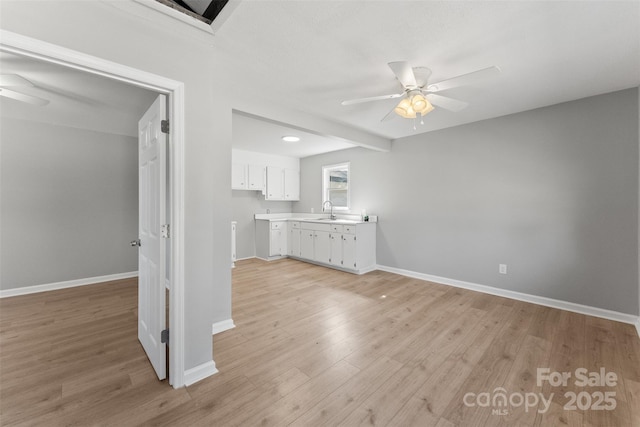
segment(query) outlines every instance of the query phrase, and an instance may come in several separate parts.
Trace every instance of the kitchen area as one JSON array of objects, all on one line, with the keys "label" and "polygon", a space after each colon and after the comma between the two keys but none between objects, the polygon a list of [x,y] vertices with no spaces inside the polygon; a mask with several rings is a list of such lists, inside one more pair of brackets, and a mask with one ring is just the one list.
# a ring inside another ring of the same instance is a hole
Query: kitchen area
[{"label": "kitchen area", "polygon": [[234,112],[233,122],[232,177],[232,262],[255,257],[267,261],[271,261],[287,257],[355,274],[362,274],[376,269],[376,215],[368,215],[365,208],[354,209],[350,204],[351,181],[348,158],[338,164],[325,165],[315,173],[322,176],[323,187],[316,189],[322,195],[322,204],[308,208],[301,207],[300,180],[300,159],[311,155],[353,148],[353,144],[316,135]]}]

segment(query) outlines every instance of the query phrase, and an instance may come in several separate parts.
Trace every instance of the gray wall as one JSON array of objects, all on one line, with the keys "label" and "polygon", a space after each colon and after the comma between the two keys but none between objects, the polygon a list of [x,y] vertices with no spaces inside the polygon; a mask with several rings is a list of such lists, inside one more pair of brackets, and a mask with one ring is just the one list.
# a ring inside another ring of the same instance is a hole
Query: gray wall
[{"label": "gray wall", "polygon": [[267,213],[267,208],[272,213],[287,213],[292,212],[292,202],[276,201],[265,201],[263,195],[256,191],[232,190],[232,220],[237,221],[236,236],[236,255],[238,259],[255,257],[256,253],[255,244],[255,225],[254,214],[259,213]]},{"label": "gray wall", "polygon": [[138,228],[137,138],[88,131],[26,121],[2,118],[0,122],[0,262],[0,289],[4,290],[98,276],[137,271],[137,249],[129,247],[129,242],[137,237]]},{"label": "gray wall", "polygon": [[[224,75],[225,69],[217,60],[216,48],[209,36],[172,18],[149,11],[146,7],[130,2],[48,2],[23,0],[19,2],[0,2],[0,25],[3,29],[148,72],[184,83],[185,118],[184,137],[184,292],[185,370],[205,365],[212,360],[211,324],[231,318],[231,271],[229,267],[231,206],[230,184],[231,166],[231,112],[236,86],[229,83],[232,79]],[[95,24],[95,16],[101,17],[99,29]]]},{"label": "gray wall", "polygon": [[[301,161],[302,200],[294,205],[295,210],[306,211],[321,204],[320,166],[345,161],[351,161],[352,211],[359,213],[362,208],[379,215],[377,251],[378,264],[638,315],[638,160],[639,156],[638,89],[622,91],[396,140],[390,153],[384,153],[355,149],[306,158]],[[508,275],[498,275],[498,263],[508,264]]]}]

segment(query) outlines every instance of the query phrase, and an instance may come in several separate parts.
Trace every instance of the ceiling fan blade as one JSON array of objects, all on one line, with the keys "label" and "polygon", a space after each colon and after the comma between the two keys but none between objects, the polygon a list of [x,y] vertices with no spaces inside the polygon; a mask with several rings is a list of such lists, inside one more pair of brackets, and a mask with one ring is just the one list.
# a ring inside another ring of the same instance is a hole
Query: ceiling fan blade
[{"label": "ceiling fan blade", "polygon": [[424,88],[427,84],[430,76],[432,72],[429,68],[425,67],[415,67],[414,66],[413,71],[417,86],[420,88]]},{"label": "ceiling fan blade", "polygon": [[401,93],[399,94],[395,94],[378,96],[365,98],[363,98],[343,101],[342,100],[341,105],[347,106],[345,105],[350,105],[367,102],[374,101],[378,100],[391,99],[402,97],[405,93]]},{"label": "ceiling fan blade", "polygon": [[473,84],[477,81],[499,74],[501,71],[499,67],[495,66],[491,66],[486,68],[458,76],[432,84],[427,87],[428,92],[437,92],[460,86]]},{"label": "ceiling fan blade", "polygon": [[22,77],[16,74],[0,74],[0,86],[33,86],[33,83]]},{"label": "ceiling fan blade", "polygon": [[4,88],[0,88],[0,96],[2,96],[23,102],[38,106],[43,106],[48,104],[49,100],[29,95],[24,94],[11,90]]},{"label": "ceiling fan blade", "polygon": [[389,66],[394,73],[396,77],[405,88],[413,88],[417,87],[416,79],[412,68],[408,62],[404,61],[400,61],[398,62],[392,62],[388,63]]},{"label": "ceiling fan blade", "polygon": [[386,122],[396,117],[397,115],[394,110],[395,110],[395,105],[381,120],[381,122]]},{"label": "ceiling fan blade", "polygon": [[453,112],[457,112],[467,107],[469,104],[463,101],[457,100],[452,98],[439,95],[435,94],[428,94],[426,97],[432,104]]}]

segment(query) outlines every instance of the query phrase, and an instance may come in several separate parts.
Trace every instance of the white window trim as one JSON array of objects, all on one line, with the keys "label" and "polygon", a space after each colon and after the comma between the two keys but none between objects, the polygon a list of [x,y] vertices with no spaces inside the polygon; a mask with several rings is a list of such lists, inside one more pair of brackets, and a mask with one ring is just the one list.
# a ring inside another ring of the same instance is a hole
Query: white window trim
[{"label": "white window trim", "polygon": [[328,200],[327,187],[328,179],[327,175],[329,171],[337,169],[347,169],[347,207],[338,206],[334,206],[334,211],[350,212],[351,205],[350,198],[351,190],[350,167],[350,162],[344,162],[342,163],[322,166],[322,201],[323,203]]}]

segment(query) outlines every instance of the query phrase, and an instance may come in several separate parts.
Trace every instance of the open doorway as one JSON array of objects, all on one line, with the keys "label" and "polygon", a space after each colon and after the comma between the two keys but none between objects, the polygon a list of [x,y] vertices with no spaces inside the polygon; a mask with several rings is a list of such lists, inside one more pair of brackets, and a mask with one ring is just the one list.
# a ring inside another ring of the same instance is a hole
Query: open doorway
[{"label": "open doorway", "polygon": [[[167,256],[169,292],[169,323],[171,331],[172,344],[169,350],[170,355],[169,362],[170,382],[175,388],[184,385],[183,351],[183,244],[181,231],[183,214],[182,193],[182,125],[183,121],[182,84],[177,82],[62,48],[17,35],[3,32],[2,42],[0,50],[4,55],[10,55],[69,70],[79,73],[79,84],[82,85],[83,80],[92,80],[98,77],[120,85],[127,85],[129,89],[134,88],[146,91],[153,95],[160,93],[167,95],[169,121],[172,125],[169,135],[168,156],[170,164],[166,177],[170,203],[166,207],[172,220],[173,238],[168,241]],[[59,90],[58,97],[70,94]],[[51,93],[55,93],[55,87],[46,87]],[[80,95],[82,102],[87,100]],[[41,87],[47,85],[40,82]],[[56,226],[52,220],[51,226]]]}]

